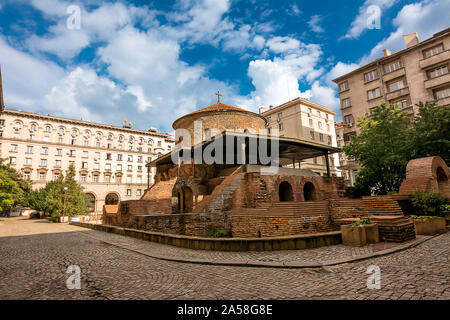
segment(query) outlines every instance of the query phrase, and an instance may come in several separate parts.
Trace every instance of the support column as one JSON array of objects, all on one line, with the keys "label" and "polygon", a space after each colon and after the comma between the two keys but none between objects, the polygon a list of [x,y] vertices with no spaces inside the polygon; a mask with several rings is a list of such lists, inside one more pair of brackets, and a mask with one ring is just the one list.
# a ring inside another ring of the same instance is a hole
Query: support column
[{"label": "support column", "polygon": [[325,159],[326,163],[327,175],[329,177],[331,176],[330,167],[328,155],[328,152],[324,152]]}]

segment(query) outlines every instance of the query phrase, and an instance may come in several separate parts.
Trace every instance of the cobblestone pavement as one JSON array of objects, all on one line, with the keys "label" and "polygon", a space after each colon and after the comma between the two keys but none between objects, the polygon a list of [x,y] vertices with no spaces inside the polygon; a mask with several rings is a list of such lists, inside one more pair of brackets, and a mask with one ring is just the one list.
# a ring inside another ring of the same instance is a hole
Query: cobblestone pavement
[{"label": "cobblestone pavement", "polygon": [[[288,269],[220,266],[181,263],[159,260],[103,242],[119,242],[128,248],[147,245],[147,250],[185,250],[186,255],[199,251],[176,248],[68,225],[54,224],[41,220],[31,220],[20,218],[0,218],[0,299],[446,299],[450,299],[450,233],[439,236],[410,249],[388,255],[357,262],[322,268]],[[289,252],[294,255],[324,260],[331,255],[356,254],[341,245],[326,248]],[[78,265],[81,269],[81,290],[68,290],[65,282],[69,276],[66,272],[68,265]],[[381,290],[368,290],[366,283],[369,276],[366,272],[369,265],[378,265],[381,270]],[[288,259],[289,251],[267,253],[246,253],[265,259]],[[240,253],[217,253],[236,255]]]}]

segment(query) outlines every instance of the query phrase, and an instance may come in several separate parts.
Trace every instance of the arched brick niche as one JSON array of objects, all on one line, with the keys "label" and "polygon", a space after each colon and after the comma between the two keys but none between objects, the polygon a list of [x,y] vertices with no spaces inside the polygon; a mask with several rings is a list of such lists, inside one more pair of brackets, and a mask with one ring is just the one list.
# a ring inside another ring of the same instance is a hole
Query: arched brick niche
[{"label": "arched brick niche", "polygon": [[399,193],[404,194],[411,194],[417,190],[432,190],[448,197],[450,196],[450,183],[449,178],[450,176],[448,167],[443,159],[437,155],[432,157],[429,157],[414,159],[408,162],[406,170],[406,178],[402,183],[400,187]]},{"label": "arched brick niche", "polygon": [[301,201],[310,201],[321,200],[322,196],[318,185],[314,179],[306,178],[300,183],[299,187],[299,191],[301,194]]}]

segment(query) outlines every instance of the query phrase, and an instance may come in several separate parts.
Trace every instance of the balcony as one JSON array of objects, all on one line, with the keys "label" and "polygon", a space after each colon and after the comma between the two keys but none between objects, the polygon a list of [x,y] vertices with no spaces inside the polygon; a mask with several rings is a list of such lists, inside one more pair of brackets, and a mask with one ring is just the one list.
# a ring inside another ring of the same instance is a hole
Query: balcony
[{"label": "balcony", "polygon": [[409,95],[409,87],[407,86],[403,88],[392,92],[387,93],[386,98],[387,101],[391,100],[407,95]]},{"label": "balcony", "polygon": [[383,79],[386,83],[387,82],[394,79],[405,75],[405,68],[403,67],[399,69],[389,73],[383,75]]},{"label": "balcony", "polygon": [[450,83],[450,74],[446,74],[432,79],[427,80],[424,82],[426,90],[427,89],[433,88],[443,84]]},{"label": "balcony", "polygon": [[448,97],[441,99],[437,100],[437,105],[448,106],[450,106],[450,97]]},{"label": "balcony", "polygon": [[420,68],[424,69],[434,65],[445,61],[450,60],[450,50],[446,50],[438,54],[425,59],[420,60],[419,63]]}]

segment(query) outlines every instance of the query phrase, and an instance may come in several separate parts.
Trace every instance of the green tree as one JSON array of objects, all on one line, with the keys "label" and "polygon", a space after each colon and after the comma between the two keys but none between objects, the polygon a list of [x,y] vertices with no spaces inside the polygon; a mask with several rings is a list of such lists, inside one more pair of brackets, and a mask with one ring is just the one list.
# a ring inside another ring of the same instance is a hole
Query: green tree
[{"label": "green tree", "polygon": [[[29,199],[30,206],[34,209],[45,212],[49,216],[56,220],[63,215],[70,216],[82,215],[86,213],[90,204],[90,200],[84,192],[80,184],[77,183],[75,179],[75,169],[71,165],[65,178],[61,173],[57,180],[48,182],[45,187],[30,194]],[[65,196],[65,206],[64,203],[64,194]]]},{"label": "green tree", "polygon": [[28,181],[23,179],[19,173],[13,168],[8,164],[4,164],[5,159],[0,159],[0,211],[7,210],[14,207],[26,205],[26,195],[31,189],[31,183]]},{"label": "green tree", "polygon": [[439,106],[434,103],[427,102],[427,103],[420,102],[418,105],[418,113],[413,122],[412,134],[413,150],[412,157],[416,158],[440,155],[447,164],[450,165],[450,107]]},{"label": "green tree", "polygon": [[405,112],[401,109],[394,106],[388,106],[384,103],[372,109],[371,114],[360,119],[358,126],[360,130],[360,134],[351,137],[350,143],[343,148],[344,152],[350,157],[358,161],[362,167],[358,172],[355,187],[363,194],[367,194],[371,191],[376,194],[386,194],[398,190],[399,187],[405,175],[406,166],[411,157],[411,134],[408,128],[408,118]]}]

